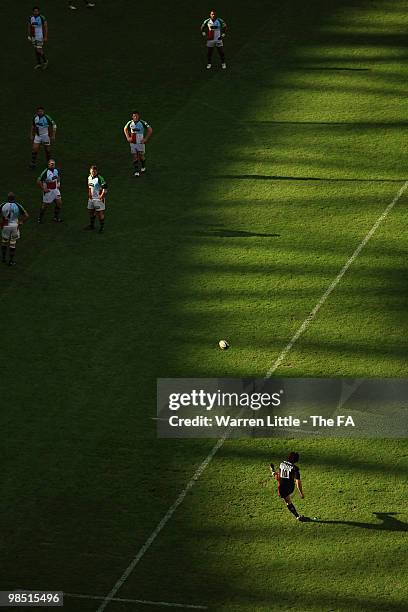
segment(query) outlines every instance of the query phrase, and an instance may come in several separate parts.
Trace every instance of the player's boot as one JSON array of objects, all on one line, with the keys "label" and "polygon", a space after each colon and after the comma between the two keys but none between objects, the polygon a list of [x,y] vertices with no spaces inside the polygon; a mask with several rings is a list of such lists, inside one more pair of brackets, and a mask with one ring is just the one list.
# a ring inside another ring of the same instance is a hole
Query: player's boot
[{"label": "player's boot", "polygon": [[46,70],[48,66],[48,59],[47,61],[43,63],[42,68],[42,70]]},{"label": "player's boot", "polygon": [[8,266],[12,267],[17,265],[15,261],[14,260],[10,260],[8,264]]},{"label": "player's boot", "polygon": [[300,522],[306,522],[308,521],[307,517],[303,516],[304,515],[300,515],[295,518]]},{"label": "player's boot", "polygon": [[211,63],[208,63],[206,67],[207,70],[211,69],[212,65]]},{"label": "player's boot", "polygon": [[75,10],[78,8],[76,6],[71,3],[70,3],[68,7],[70,8],[68,9]]},{"label": "player's boot", "polygon": [[92,8],[95,7],[95,3],[91,2],[87,2],[87,6],[88,8]]},{"label": "player's boot", "polygon": [[226,63],[222,63],[221,67],[225,70],[227,68]]},{"label": "player's boot", "polygon": [[37,64],[34,66],[34,70],[40,69],[42,68],[42,64]]},{"label": "player's boot", "polygon": [[141,167],[140,171],[141,173],[145,173],[146,171],[146,167]]},{"label": "player's boot", "polygon": [[101,226],[98,231],[99,235],[100,234],[104,233],[104,226]]},{"label": "player's boot", "polygon": [[140,172],[139,171],[135,171],[133,176],[138,177],[140,176]]}]

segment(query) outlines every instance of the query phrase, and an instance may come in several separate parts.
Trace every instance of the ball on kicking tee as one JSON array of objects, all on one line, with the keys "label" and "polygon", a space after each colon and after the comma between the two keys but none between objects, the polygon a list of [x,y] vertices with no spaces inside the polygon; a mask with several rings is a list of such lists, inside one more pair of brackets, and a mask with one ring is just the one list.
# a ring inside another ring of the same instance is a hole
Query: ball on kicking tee
[{"label": "ball on kicking tee", "polygon": [[220,348],[220,349],[225,350],[229,349],[230,346],[227,340],[220,340],[218,344]]}]

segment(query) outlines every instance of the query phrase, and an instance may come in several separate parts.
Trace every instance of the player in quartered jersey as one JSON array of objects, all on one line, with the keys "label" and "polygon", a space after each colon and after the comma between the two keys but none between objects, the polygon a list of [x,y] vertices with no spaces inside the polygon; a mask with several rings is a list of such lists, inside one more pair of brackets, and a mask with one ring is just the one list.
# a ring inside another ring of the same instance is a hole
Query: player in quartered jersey
[{"label": "player in quartered jersey", "polygon": [[138,176],[146,171],[145,160],[145,146],[151,136],[153,131],[151,126],[145,121],[141,119],[138,111],[134,111],[131,116],[132,116],[131,120],[126,123],[123,129],[126,138],[130,145],[131,153],[133,157],[134,171],[134,176],[140,177]]},{"label": "player in quartered jersey", "polygon": [[33,6],[32,13],[28,18],[27,29],[27,35],[28,39],[33,45],[35,51],[37,64],[33,67],[36,69],[41,69],[45,70],[48,66],[48,61],[44,51],[44,45],[48,40],[48,23],[46,17],[40,13],[40,8],[37,6]]},{"label": "player in quartered jersey", "polygon": [[222,69],[226,69],[226,63],[224,49],[224,40],[227,29],[227,24],[221,18],[217,17],[215,10],[212,10],[209,17],[202,22],[201,29],[202,36],[206,39],[207,53],[207,69],[211,69],[212,65],[212,59],[214,48],[216,48],[221,60]]},{"label": "player in quartered jersey", "polygon": [[38,223],[42,223],[44,216],[49,204],[54,203],[54,216],[53,218],[54,222],[61,222],[62,220],[60,216],[62,206],[62,202],[60,188],[61,175],[59,169],[56,167],[55,160],[50,159],[47,168],[38,176],[37,183],[41,189],[43,194],[42,199],[42,204],[39,212]]},{"label": "player in quartered jersey", "polygon": [[30,168],[35,169],[39,149],[42,144],[44,147],[47,163],[51,157],[51,140],[54,141],[56,136],[56,131],[57,127],[55,122],[45,111],[43,107],[38,107],[32,119],[30,137],[32,144],[32,148]]},{"label": "player in quartered jersey", "polygon": [[301,497],[303,500],[304,496],[299,468],[295,465],[299,458],[299,454],[295,452],[291,452],[288,457],[288,459],[281,462],[278,470],[275,470],[274,465],[270,464],[270,470],[273,476],[278,483],[278,494],[285,502],[288,509],[295,517],[298,521],[303,522],[308,519],[298,513],[290,497],[295,489],[295,484]]},{"label": "player in quartered jersey", "polygon": [[94,230],[96,218],[99,220],[99,233],[104,233],[105,215],[105,211],[106,207],[105,203],[105,199],[107,191],[107,184],[103,176],[99,174],[96,166],[93,164],[90,168],[90,173],[88,177],[88,203],[87,207],[90,215],[90,224],[84,228],[87,230]]},{"label": "player in quartered jersey", "polygon": [[[16,264],[15,260],[16,242],[20,237],[20,232],[19,227],[30,217],[21,204],[16,202],[14,193],[10,192],[8,195],[7,202],[0,205],[1,240],[1,244],[2,262],[11,266],[15,266]],[[9,253],[9,259],[7,263],[7,250]]]}]

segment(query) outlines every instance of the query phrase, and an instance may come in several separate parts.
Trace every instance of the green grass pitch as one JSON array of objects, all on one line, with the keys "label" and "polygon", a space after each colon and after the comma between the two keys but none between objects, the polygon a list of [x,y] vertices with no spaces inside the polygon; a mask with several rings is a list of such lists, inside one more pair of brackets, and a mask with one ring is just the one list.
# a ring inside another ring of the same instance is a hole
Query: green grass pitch
[{"label": "green grass pitch", "polygon": [[[2,17],[4,23],[1,111],[2,199],[11,188],[32,216],[18,245],[16,269],[0,268],[1,350],[1,588],[55,589],[103,598],[112,588],[212,448],[212,440],[157,440],[155,430],[156,377],[263,377],[407,178],[407,0],[286,2],[223,0],[215,7],[231,28],[226,43],[228,70],[208,70],[198,26],[212,7],[204,2],[145,2],[97,0],[92,12],[78,0],[78,11],[68,11],[65,1],[42,0],[40,7],[49,20],[48,71],[33,71],[34,56],[25,36],[25,22],[33,2],[3,2]],[[281,504],[267,475],[267,465],[293,450],[291,440],[227,440],[120,590],[117,598],[196,605],[219,611],[374,612],[406,610],[408,591],[406,569],[408,444],[403,440],[313,440],[296,441],[306,498],[295,502],[302,513],[320,518],[317,523],[299,525]],[[407,376],[408,282],[407,193],[398,202],[275,373],[280,376]],[[53,154],[63,173],[63,225],[35,224],[40,194],[30,169],[29,121],[37,105],[43,105],[59,125]],[[110,185],[104,236],[82,232],[87,221],[85,181],[91,163],[96,163]],[[155,130],[147,149],[148,176],[136,181],[122,127],[135,107]],[[65,611],[97,611],[99,600],[65,597]],[[160,605],[111,601],[108,612],[166,609]],[[216,349],[220,337],[231,341],[228,353]]]}]

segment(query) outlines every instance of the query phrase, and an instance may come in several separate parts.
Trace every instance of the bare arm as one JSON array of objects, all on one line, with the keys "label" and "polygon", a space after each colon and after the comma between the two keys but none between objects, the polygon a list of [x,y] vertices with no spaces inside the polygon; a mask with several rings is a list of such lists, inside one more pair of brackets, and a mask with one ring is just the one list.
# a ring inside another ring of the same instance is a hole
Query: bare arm
[{"label": "bare arm", "polygon": [[128,132],[128,124],[126,124],[123,129],[123,131],[127,141],[130,142],[131,142],[131,137]]},{"label": "bare arm", "polygon": [[302,483],[300,479],[296,479],[295,482],[296,482],[296,486],[299,492],[300,496],[303,500],[304,497],[304,494],[302,486]]},{"label": "bare arm", "polygon": [[152,128],[149,126],[146,131],[146,134],[144,138],[143,139],[143,143],[147,143],[147,142],[150,138],[153,132]]},{"label": "bare arm", "polygon": [[43,26],[44,28],[44,42],[47,42],[48,40],[48,25],[47,21],[45,21]]}]

